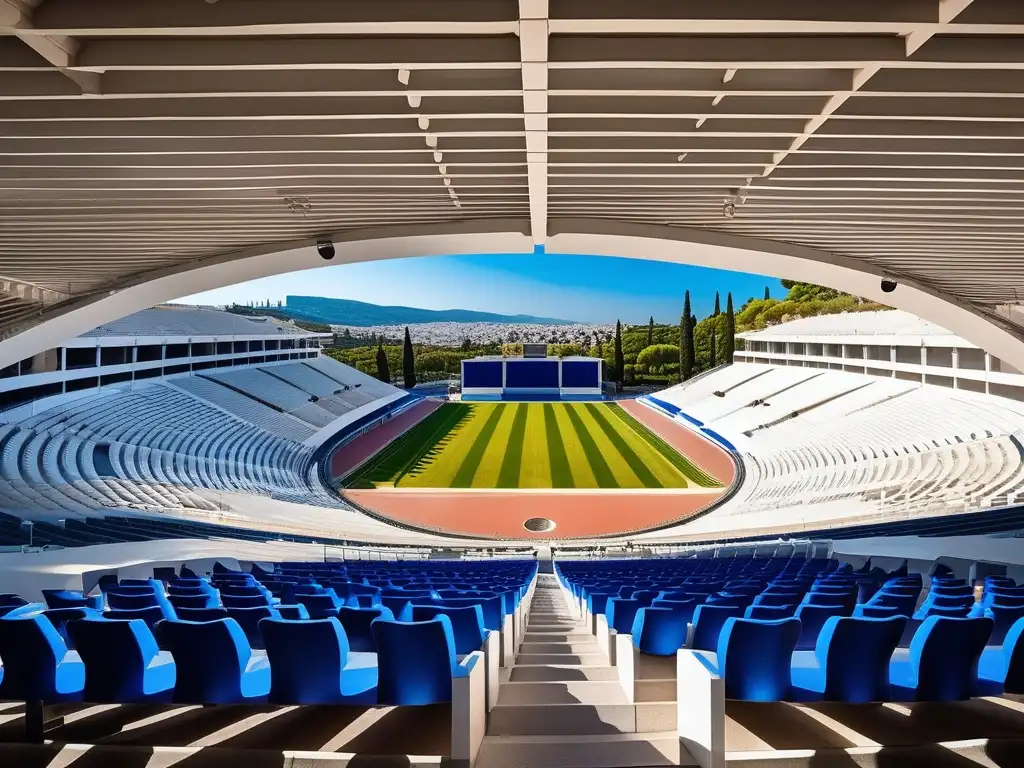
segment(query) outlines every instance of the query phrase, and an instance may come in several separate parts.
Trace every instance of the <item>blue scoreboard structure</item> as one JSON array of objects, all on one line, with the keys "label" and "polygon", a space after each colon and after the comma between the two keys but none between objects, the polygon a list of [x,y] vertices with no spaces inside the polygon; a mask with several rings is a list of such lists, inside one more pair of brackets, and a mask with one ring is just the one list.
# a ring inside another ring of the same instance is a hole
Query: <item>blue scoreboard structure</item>
[{"label": "blue scoreboard structure", "polygon": [[505,357],[481,357],[462,361],[462,397],[467,400],[529,399],[600,399],[602,392],[602,360],[598,358],[578,357]]}]

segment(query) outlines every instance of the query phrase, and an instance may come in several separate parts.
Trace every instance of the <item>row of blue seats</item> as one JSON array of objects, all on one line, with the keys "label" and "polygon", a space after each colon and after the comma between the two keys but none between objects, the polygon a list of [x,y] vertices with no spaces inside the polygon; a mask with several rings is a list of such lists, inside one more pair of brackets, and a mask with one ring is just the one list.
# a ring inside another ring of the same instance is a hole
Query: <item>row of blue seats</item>
[{"label": "row of blue seats", "polygon": [[383,616],[369,623],[375,653],[353,652],[342,624],[335,618],[304,621],[265,618],[257,624],[266,652],[254,652],[239,624],[231,618],[202,622],[167,620],[157,625],[156,636],[143,621],[87,617],[65,625],[76,649],[71,651],[46,616],[36,613],[0,618],[0,699],[16,701],[118,703],[169,702],[192,704],[254,703],[303,704],[359,703],[364,704],[419,705],[451,701],[451,679],[466,672],[460,665],[451,621],[443,612],[419,622],[398,622]]},{"label": "row of blue seats", "polygon": [[726,698],[754,701],[835,701],[857,703],[888,701],[955,701],[977,696],[1024,693],[1024,618],[1014,623],[1002,646],[986,646],[992,619],[932,616],[922,621],[908,649],[896,648],[907,621],[905,617],[875,618],[833,617],[825,623],[813,652],[796,650],[801,625],[798,619],[760,620],[732,618],[724,623],[715,651],[690,651],[714,674],[723,678]]}]

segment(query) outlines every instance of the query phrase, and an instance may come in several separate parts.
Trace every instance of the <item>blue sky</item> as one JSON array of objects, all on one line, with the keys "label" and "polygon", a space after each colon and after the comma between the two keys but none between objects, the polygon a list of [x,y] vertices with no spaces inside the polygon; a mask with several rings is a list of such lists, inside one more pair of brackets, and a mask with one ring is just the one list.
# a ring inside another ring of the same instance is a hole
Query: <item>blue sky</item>
[{"label": "blue sky", "polygon": [[582,255],[526,254],[490,254],[415,258],[342,265],[297,272],[234,285],[179,300],[183,302],[214,305],[283,299],[288,295],[313,295],[433,309],[465,309],[549,317],[592,323],[622,321],[633,324],[646,322],[652,314],[657,322],[677,323],[682,309],[684,291],[689,288],[697,317],[711,313],[716,289],[721,291],[724,310],[726,292],[732,290],[737,306],[750,297],[762,297],[766,285],[777,299],[786,293],[776,278],[653,261]]}]

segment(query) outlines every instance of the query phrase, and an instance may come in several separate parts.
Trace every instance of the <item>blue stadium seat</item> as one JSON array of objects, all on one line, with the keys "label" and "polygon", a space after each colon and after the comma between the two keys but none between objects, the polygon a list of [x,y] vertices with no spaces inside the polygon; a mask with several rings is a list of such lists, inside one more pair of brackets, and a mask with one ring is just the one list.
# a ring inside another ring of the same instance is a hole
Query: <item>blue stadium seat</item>
[{"label": "blue stadium seat", "polygon": [[630,633],[637,613],[644,606],[640,601],[629,598],[610,598],[607,602],[606,616],[609,628],[619,633],[626,634]]},{"label": "blue stadium seat", "polygon": [[692,637],[688,647],[694,650],[708,651],[713,652],[717,650],[720,636],[723,626],[729,618],[741,618],[746,610],[740,606],[706,605],[698,606],[693,615]]},{"label": "blue stadium seat", "polygon": [[152,630],[160,621],[177,618],[177,613],[163,606],[157,605],[138,609],[108,610],[103,613],[104,618],[116,620],[131,620],[136,619],[141,620]]},{"label": "blue stadium seat", "polygon": [[173,655],[177,665],[177,682],[174,693],[174,702],[182,704],[210,704],[261,703],[266,701],[271,687],[271,673],[268,656],[253,653],[241,628],[233,619],[222,619],[208,622],[166,621],[159,627],[162,638]]},{"label": "blue stadium seat", "polygon": [[932,616],[923,621],[914,636],[909,649],[897,649],[890,663],[891,698],[898,701],[952,701],[970,698],[976,680],[979,658],[991,633],[993,622],[990,618],[960,618]]},{"label": "blue stadium seat", "polygon": [[661,656],[672,656],[685,645],[691,613],[690,603],[681,603],[681,608],[651,606],[641,608],[637,611],[631,631],[633,645],[642,653]]},{"label": "blue stadium seat", "polygon": [[710,669],[724,680],[725,698],[759,702],[781,701],[790,698],[790,666],[800,629],[800,622],[794,618],[766,621],[732,617],[725,621],[719,639],[716,654],[700,653],[696,654]]},{"label": "blue stadium seat", "polygon": [[262,636],[259,631],[259,622],[266,618],[281,618],[279,611],[275,608],[268,606],[258,606],[249,608],[238,608],[230,607],[226,609],[229,618],[233,619],[242,630],[251,649],[264,650]]},{"label": "blue stadium seat", "polygon": [[278,704],[305,704],[376,703],[377,670],[372,653],[350,653],[347,639],[338,618],[333,618],[292,621],[281,619],[263,619],[258,625],[272,670],[272,683],[269,701]]},{"label": "blue stadium seat", "polygon": [[391,610],[383,606],[360,608],[344,606],[338,610],[338,618],[344,628],[349,644],[350,650],[354,652],[361,652],[376,653],[376,647],[371,630],[371,625],[373,621],[379,618],[394,620]]},{"label": "blue stadium seat", "polygon": [[452,607],[441,604],[437,605],[413,605],[413,622],[427,622],[440,615],[446,616],[451,623],[456,655],[460,656],[482,649],[486,635],[481,607],[477,605],[458,607]]},{"label": "blue stadium seat", "polygon": [[295,598],[298,604],[303,605],[312,619],[319,619],[337,616],[338,610],[344,603],[334,594],[325,592],[318,594],[297,594]]},{"label": "blue stadium seat", "polygon": [[102,618],[88,618],[68,623],[67,629],[85,666],[84,700],[95,703],[122,703],[171,702],[176,677],[174,660],[170,653],[160,650],[152,633],[144,621],[137,619],[121,621]]},{"label": "blue stadium seat", "polygon": [[182,608],[176,610],[177,619],[185,621],[196,622],[214,621],[229,618],[228,610],[220,606],[214,608]]},{"label": "blue stadium seat", "polygon": [[797,651],[793,656],[791,677],[793,698],[799,701],[832,701],[858,703],[888,700],[890,695],[889,678],[889,663],[907,621],[905,617],[877,618],[860,618],[833,616],[827,620],[822,628],[813,651]]},{"label": "blue stadium seat", "polygon": [[1024,694],[1024,617],[1017,620],[1006,634],[1002,645],[990,645],[984,649],[979,660],[977,684],[975,690],[976,695]]},{"label": "blue stadium seat", "polygon": [[103,595],[85,596],[81,591],[62,589],[44,589],[42,592],[44,600],[48,608],[61,608],[86,607],[103,610]]},{"label": "blue stadium seat", "polygon": [[457,663],[455,645],[451,623],[447,616],[440,615],[429,621],[421,622],[402,622],[379,619],[372,624],[371,628],[378,651],[378,703],[395,706],[435,704],[452,701],[452,677],[462,674],[463,668]]},{"label": "blue stadium seat", "polygon": [[64,608],[46,609],[42,613],[58,632],[70,651],[74,649],[73,641],[67,631],[67,622],[90,618],[102,618],[102,612],[93,608],[80,607],[82,608]]},{"label": "blue stadium seat", "polygon": [[819,634],[827,621],[834,616],[850,616],[851,606],[845,605],[813,604],[805,603],[797,607],[794,617],[801,621],[801,631],[796,650],[811,650],[816,648]]},{"label": "blue stadium seat", "polygon": [[299,604],[291,605],[280,604],[275,607],[281,618],[289,620],[302,620],[309,619],[310,615],[304,605]]},{"label": "blue stadium seat", "polygon": [[85,667],[77,653],[69,650],[53,626],[41,613],[26,616],[0,619],[0,658],[3,662],[3,675],[0,679],[0,700],[19,701],[38,701],[49,703],[80,701],[85,686]]}]

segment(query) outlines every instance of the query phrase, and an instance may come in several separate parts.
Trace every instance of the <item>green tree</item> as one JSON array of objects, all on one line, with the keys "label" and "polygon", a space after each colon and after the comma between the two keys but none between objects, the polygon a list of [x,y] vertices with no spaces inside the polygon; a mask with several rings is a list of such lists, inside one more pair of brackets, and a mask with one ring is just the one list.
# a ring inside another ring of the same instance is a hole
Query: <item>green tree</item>
[{"label": "green tree", "polygon": [[726,319],[724,362],[731,364],[733,360],[735,348],[735,317],[732,296],[730,291],[727,296]]},{"label": "green tree", "polygon": [[717,329],[714,325],[711,330],[710,347],[710,368],[715,368],[717,365]]},{"label": "green tree", "polygon": [[694,356],[693,349],[693,325],[691,321],[691,307],[689,290],[685,294],[683,311],[680,321],[680,342],[679,346],[680,352],[679,359],[681,380],[686,381],[692,376]]},{"label": "green tree", "polygon": [[647,335],[647,347],[651,346],[654,342],[653,336],[654,334],[654,319],[652,315],[649,321]]},{"label": "green tree", "polygon": [[377,377],[381,382],[390,383],[391,378],[388,360],[381,342],[378,346],[376,355]]},{"label": "green tree", "polygon": [[462,343],[461,348],[463,352],[471,352],[473,344],[471,340],[468,336],[464,338]]},{"label": "green tree", "polygon": [[615,379],[618,391],[621,391],[624,380],[624,361],[622,349],[622,331],[621,322],[617,320],[615,335],[614,353]]},{"label": "green tree", "polygon": [[416,383],[414,352],[410,334],[408,326],[405,331],[403,350],[403,371],[404,387],[408,389],[414,387]]},{"label": "green tree", "polygon": [[716,291],[713,315],[712,316],[716,317],[721,314],[720,303],[720,296],[718,291]]},{"label": "green tree", "polygon": [[667,364],[678,362],[680,351],[678,345],[664,344],[654,344],[643,349],[637,356],[636,365],[639,367],[643,367],[649,370],[655,366],[661,367]]},{"label": "green tree", "polygon": [[765,302],[771,298],[770,294],[770,290],[769,286],[765,286],[764,297]]}]

